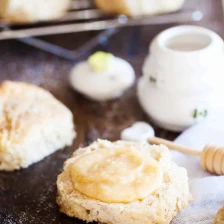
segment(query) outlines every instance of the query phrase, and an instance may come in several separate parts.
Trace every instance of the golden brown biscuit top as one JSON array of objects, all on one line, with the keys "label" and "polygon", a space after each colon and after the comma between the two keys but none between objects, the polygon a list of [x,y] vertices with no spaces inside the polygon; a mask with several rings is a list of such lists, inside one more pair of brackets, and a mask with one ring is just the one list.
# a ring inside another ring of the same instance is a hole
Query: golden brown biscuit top
[{"label": "golden brown biscuit top", "polygon": [[60,120],[60,115],[66,111],[68,111],[66,107],[62,105],[59,101],[54,98],[52,94],[45,90],[39,87],[33,85],[20,82],[4,81],[0,86],[0,143],[2,151],[6,144],[11,144],[20,142],[24,140],[24,137],[27,137],[35,128],[40,128],[42,124],[46,125],[51,122],[51,120],[56,118],[57,116]]}]

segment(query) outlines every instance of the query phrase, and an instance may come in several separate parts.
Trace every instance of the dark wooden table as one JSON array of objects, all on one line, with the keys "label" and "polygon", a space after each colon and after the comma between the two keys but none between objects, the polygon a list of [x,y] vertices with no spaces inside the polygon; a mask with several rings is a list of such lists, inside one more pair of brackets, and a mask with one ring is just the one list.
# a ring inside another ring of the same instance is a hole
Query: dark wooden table
[{"label": "dark wooden table", "polygon": [[[140,107],[136,97],[135,86],[124,94],[120,99],[104,103],[91,102],[73,91],[69,86],[68,79],[68,75],[74,63],[62,59],[33,48],[22,44],[16,41],[4,41],[0,43],[0,81],[7,80],[16,80],[23,81],[35,84],[47,89],[53,93],[56,97],[69,107],[74,114],[74,120],[78,134],[73,146],[58,152],[48,157],[42,161],[26,169],[11,173],[0,172],[0,224],[58,224],[83,223],[75,219],[68,218],[64,215],[59,213],[58,208],[55,202],[56,190],[55,182],[58,174],[61,172],[63,163],[72,153],[76,148],[90,143],[98,138],[113,140],[118,140],[122,129],[132,124],[133,122],[141,120],[150,122]],[[111,38],[109,44],[105,48],[115,54],[128,60],[134,67],[136,71],[137,77],[141,76],[141,69],[143,61],[148,51],[148,46],[153,37],[168,26],[148,26],[139,28],[125,28]],[[224,31],[221,1],[217,0],[188,0],[186,7],[198,7],[204,12],[206,17],[199,25],[205,26],[217,32],[224,37]],[[69,48],[75,48],[96,34],[96,32],[89,32],[89,33],[62,35],[44,38]],[[155,127],[157,136],[174,139],[178,134],[170,132]]]}]

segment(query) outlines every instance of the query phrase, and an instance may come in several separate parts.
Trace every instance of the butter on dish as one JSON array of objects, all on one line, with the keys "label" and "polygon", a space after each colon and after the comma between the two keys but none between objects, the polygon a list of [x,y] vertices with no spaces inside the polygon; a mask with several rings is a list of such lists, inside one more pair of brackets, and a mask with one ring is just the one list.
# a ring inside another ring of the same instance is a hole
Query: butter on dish
[{"label": "butter on dish", "polygon": [[113,143],[105,140],[99,140],[85,148],[78,149],[71,158],[65,162],[63,172],[58,176],[57,185],[58,191],[57,202],[61,211],[71,217],[75,217],[88,222],[94,222],[116,224],[140,224],[144,223],[151,224],[155,223],[162,224],[168,223],[177,215],[178,211],[184,209],[191,198],[189,191],[187,173],[185,169],[179,167],[171,160],[171,156],[168,149],[164,146],[151,146],[147,143],[143,142],[134,142],[118,141]]},{"label": "butter on dish", "polygon": [[135,80],[135,74],[134,70],[130,64],[126,61],[120,58],[116,57],[109,53],[101,52],[97,52],[90,56],[88,60],[78,63],[72,70],[70,76],[70,82],[72,87],[77,91],[89,98],[98,101],[104,101],[109,100],[120,97],[123,93],[125,91],[132,86]]}]

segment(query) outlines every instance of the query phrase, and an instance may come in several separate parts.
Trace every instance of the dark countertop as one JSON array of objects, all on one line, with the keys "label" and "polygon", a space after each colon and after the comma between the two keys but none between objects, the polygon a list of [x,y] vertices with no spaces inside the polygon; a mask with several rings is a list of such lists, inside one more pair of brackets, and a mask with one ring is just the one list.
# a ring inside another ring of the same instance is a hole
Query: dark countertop
[{"label": "dark countertop", "polygon": [[[85,145],[93,141],[98,138],[105,138],[111,140],[118,140],[121,130],[136,121],[143,120],[150,122],[140,107],[136,97],[135,86],[124,94],[120,99],[104,103],[93,102],[86,99],[72,90],[68,83],[68,75],[74,63],[33,48],[16,41],[2,41],[0,44],[0,81],[7,80],[16,80],[23,81],[35,84],[47,89],[52,92],[55,96],[71,109],[74,114],[74,119],[78,135],[73,146],[57,152],[38,163],[26,169],[10,173],[0,172],[0,224],[58,224],[83,223],[75,219],[68,218],[64,215],[59,213],[58,208],[55,202],[56,190],[56,181],[57,175],[61,172],[63,163],[72,153],[77,147]],[[137,77],[141,77],[141,69],[143,61],[148,51],[148,47],[149,43],[156,34],[169,26],[148,26],[139,28],[125,28],[111,38],[109,43],[105,48],[115,54],[128,60],[134,67],[137,73]],[[214,30],[224,37],[224,30],[221,6],[221,1],[217,0],[188,0],[187,5],[191,7],[196,4],[205,14],[206,18],[199,24]],[[74,49],[94,35],[96,35],[96,32],[84,33],[46,37],[44,39],[59,43],[63,46]],[[174,139],[178,134],[170,132],[155,127],[157,136],[170,139]]]}]

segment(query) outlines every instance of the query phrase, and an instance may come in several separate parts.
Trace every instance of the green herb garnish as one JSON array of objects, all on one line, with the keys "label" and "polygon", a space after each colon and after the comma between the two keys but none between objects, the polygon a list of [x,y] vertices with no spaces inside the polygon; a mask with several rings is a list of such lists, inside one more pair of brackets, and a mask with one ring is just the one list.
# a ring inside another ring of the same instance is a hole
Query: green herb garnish
[{"label": "green herb garnish", "polygon": [[195,118],[195,119],[199,117],[203,117],[203,118],[207,117],[208,114],[208,110],[204,109],[206,110],[200,111],[197,109],[195,109],[192,114],[193,118]]},{"label": "green herb garnish", "polygon": [[157,79],[155,77],[151,76],[149,78],[150,82],[155,83],[157,82]]}]

